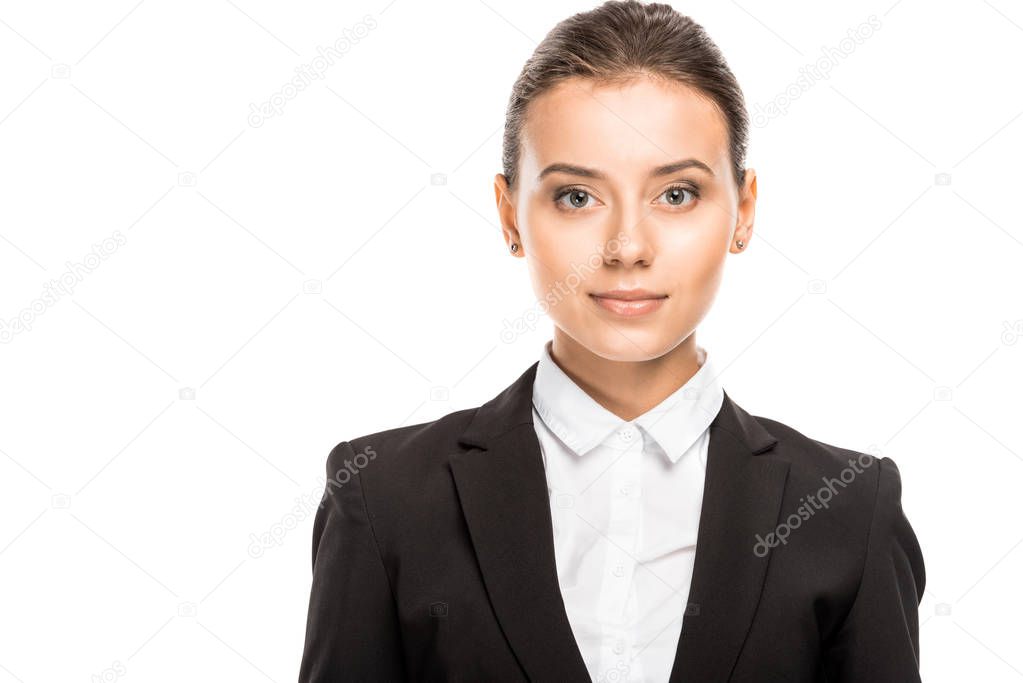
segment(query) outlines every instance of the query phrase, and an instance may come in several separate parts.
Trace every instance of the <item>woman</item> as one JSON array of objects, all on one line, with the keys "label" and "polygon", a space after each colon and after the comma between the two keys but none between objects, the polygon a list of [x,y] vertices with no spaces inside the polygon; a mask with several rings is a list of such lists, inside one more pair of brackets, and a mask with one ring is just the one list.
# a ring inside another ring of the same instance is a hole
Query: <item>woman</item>
[{"label": "woman", "polygon": [[726,254],[740,254],[751,242],[756,194],[756,172],[743,166],[748,124],[742,94],[727,64],[702,28],[666,5],[610,2],[557,24],[537,48],[514,85],[505,127],[503,171],[494,178],[497,207],[510,256],[525,259],[534,290],[556,327],[539,360],[490,401],[431,422],[344,440],[327,457],[328,486],[314,524],[313,577],[301,681],[753,681],[892,683],[919,681],[917,610],[926,582],[921,550],[900,505],[900,476],[894,462],[812,440],[781,422],[748,414],[723,391],[710,356],[693,335],[717,293]]}]

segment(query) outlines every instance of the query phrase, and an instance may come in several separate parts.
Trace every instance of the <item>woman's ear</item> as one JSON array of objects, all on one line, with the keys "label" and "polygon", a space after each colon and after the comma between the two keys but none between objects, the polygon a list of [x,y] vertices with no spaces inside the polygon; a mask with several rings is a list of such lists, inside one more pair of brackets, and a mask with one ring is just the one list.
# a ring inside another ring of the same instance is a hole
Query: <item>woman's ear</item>
[{"label": "woman's ear", "polygon": [[[517,256],[521,256],[523,252],[521,239],[517,227],[517,220],[515,200],[514,195],[509,188],[506,177],[501,173],[495,174],[494,183],[495,199],[502,232],[507,246],[510,252]],[[517,249],[512,253],[511,244],[518,244]]]},{"label": "woman's ear", "polygon": [[[756,171],[752,168],[746,168],[742,184],[739,190],[739,198],[736,216],[736,224],[730,249],[731,253],[739,253],[747,249],[752,237],[755,214],[755,208],[757,193]],[[737,245],[740,241],[744,244],[741,248]]]}]

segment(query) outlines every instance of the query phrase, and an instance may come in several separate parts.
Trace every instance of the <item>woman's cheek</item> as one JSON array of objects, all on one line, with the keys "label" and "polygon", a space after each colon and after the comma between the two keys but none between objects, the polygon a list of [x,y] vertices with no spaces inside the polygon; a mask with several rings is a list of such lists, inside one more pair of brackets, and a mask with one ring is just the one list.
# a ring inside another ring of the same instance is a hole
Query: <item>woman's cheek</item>
[{"label": "woman's cheek", "polygon": [[727,251],[726,234],[721,226],[706,222],[701,224],[685,226],[677,232],[681,237],[675,244],[673,248],[665,252],[674,255],[671,270],[679,274],[680,280],[687,284],[687,290],[704,283],[709,284],[715,278],[723,263],[724,256]]}]

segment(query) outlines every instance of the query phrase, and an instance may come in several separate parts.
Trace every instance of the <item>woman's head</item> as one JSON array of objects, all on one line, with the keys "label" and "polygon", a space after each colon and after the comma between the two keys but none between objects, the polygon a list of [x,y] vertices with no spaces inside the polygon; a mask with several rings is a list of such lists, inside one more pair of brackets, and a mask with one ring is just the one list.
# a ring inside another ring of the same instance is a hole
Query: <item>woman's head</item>
[{"label": "woman's head", "polygon": [[[742,93],[720,52],[700,26],[667,5],[632,2],[611,2],[560,22],[534,51],[514,86],[507,113],[502,173],[495,176],[495,193],[506,242],[519,245],[513,253],[526,259],[535,293],[544,303],[559,332],[597,355],[611,360],[636,361],[660,357],[688,338],[709,309],[718,288],[726,254],[750,242],[756,190],[755,172],[743,167],[749,124]],[[646,289],[661,299],[650,312],[624,316],[609,298],[594,295],[622,289]]]}]

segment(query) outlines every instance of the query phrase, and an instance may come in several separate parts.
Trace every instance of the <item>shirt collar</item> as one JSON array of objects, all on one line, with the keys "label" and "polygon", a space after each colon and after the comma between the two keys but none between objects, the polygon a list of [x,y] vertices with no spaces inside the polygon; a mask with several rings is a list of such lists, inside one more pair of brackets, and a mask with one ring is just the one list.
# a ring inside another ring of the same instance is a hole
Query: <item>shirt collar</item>
[{"label": "shirt collar", "polygon": [[[574,453],[581,456],[606,440],[622,427],[630,424],[602,406],[577,385],[552,359],[550,352],[552,342],[548,340],[544,345],[537,368],[533,386],[532,402],[542,420]],[[723,402],[723,390],[717,379],[717,372],[706,350],[697,346],[700,368],[687,382],[657,405],[633,421],[644,433],[644,438],[652,439],[673,464],[695,443],[717,415]]]}]

